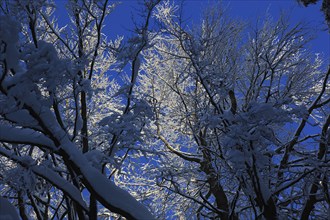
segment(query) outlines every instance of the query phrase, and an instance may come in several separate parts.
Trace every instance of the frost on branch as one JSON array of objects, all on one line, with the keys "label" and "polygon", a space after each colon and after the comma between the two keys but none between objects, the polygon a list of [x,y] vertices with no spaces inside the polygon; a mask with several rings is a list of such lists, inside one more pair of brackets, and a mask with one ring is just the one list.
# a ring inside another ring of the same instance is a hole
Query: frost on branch
[{"label": "frost on branch", "polygon": [[[63,198],[54,201],[54,206],[58,205],[58,209],[53,209],[49,214],[57,215],[61,208],[61,203],[66,199],[68,203],[65,209],[70,209],[69,203],[75,203],[76,215],[83,220],[89,213],[89,208],[82,199],[83,195],[80,190],[87,189],[89,194],[99,201],[101,205],[112,211],[132,219],[152,219],[153,217],[146,208],[132,197],[129,193],[117,186],[110,180],[102,174],[102,163],[112,162],[95,150],[84,155],[69,134],[71,130],[63,120],[63,116],[70,111],[70,105],[77,101],[77,97],[86,92],[90,80],[77,77],[71,61],[60,59],[56,50],[51,44],[43,41],[37,41],[33,44],[27,44],[19,48],[16,27],[11,19],[3,18],[14,26],[7,29],[1,29],[0,40],[3,52],[0,60],[2,69],[0,84],[1,98],[1,122],[0,145],[1,164],[6,164],[4,175],[0,184],[6,186],[1,189],[8,194],[17,194],[20,216],[27,216],[23,196],[28,198],[34,211],[31,215],[40,219],[43,211],[48,215],[49,205],[52,197]],[[64,91],[68,92],[73,91],[74,95],[62,97],[57,96]],[[75,119],[75,129],[84,129],[78,123]],[[76,111],[76,119],[78,119],[79,105],[75,105]],[[71,101],[65,102],[66,106],[61,106],[62,99]],[[8,48],[14,50],[14,55],[7,52]],[[10,39],[10,34],[15,35],[14,40]],[[64,216],[66,211],[60,211]],[[15,31],[10,32],[11,28]]]},{"label": "frost on branch", "polygon": [[115,40],[109,39],[106,17],[115,7],[106,0],[71,0],[66,7],[70,21],[63,27],[57,24],[54,3],[42,0],[4,1],[3,14],[18,14],[21,29],[12,18],[1,17],[0,42],[0,194],[13,204],[23,219],[96,219],[100,218],[153,219],[181,218],[188,219],[282,219],[286,217],[294,219],[322,218],[328,212],[329,166],[329,73],[321,55],[315,55],[308,48],[310,37],[303,24],[291,25],[284,16],[275,22],[268,18],[250,28],[227,16],[220,5],[208,9],[199,23],[192,24],[180,7],[170,1],[146,0],[143,6],[143,14],[129,38],[121,36]]}]

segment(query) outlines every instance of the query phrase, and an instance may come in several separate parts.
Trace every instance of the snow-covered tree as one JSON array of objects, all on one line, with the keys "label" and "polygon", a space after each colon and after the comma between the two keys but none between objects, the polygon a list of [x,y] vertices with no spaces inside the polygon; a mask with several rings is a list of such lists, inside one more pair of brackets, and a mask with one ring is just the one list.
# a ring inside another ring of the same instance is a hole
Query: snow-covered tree
[{"label": "snow-covered tree", "polygon": [[[131,135],[129,145],[136,142],[143,126],[143,121],[147,116],[142,109],[145,103],[134,99],[134,107],[131,93],[139,66],[139,55],[144,48],[148,46],[148,28],[151,14],[158,1],[145,1],[143,7],[145,13],[141,19],[143,24],[136,27],[136,35],[125,44],[121,44],[121,38],[110,41],[103,32],[104,22],[107,16],[117,6],[106,0],[97,1],[87,0],[70,0],[65,4],[71,22],[65,27],[59,27],[53,13],[56,7],[53,1],[37,0],[1,1],[0,38],[1,48],[0,100],[1,124],[0,131],[1,195],[13,202],[18,208],[21,218],[50,219],[59,218],[78,219],[95,219],[102,214],[100,207],[130,219],[149,219],[153,218],[149,211],[126,191],[107,178],[113,169],[120,167],[121,152],[115,154],[114,150],[127,132],[136,132]],[[128,64],[132,64],[131,77],[133,81],[119,87],[117,82],[110,80],[110,73],[117,74]]]},{"label": "snow-covered tree", "polygon": [[0,211],[2,203],[8,207],[8,215],[15,217],[14,206],[22,219],[101,219],[105,218],[150,219],[326,219],[329,214],[330,195],[329,188],[330,102],[329,69],[321,56],[313,53],[307,48],[312,36],[302,24],[290,25],[284,15],[276,22],[269,17],[251,28],[239,21],[231,19],[219,6],[206,10],[200,24],[186,23],[178,6],[168,1],[144,0],[132,36],[109,39],[104,28],[107,17],[118,5],[107,0],[68,0],[66,4],[69,22],[65,27],[60,27],[55,16],[56,2],[48,0],[1,1],[0,37]]},{"label": "snow-covered tree", "polygon": [[152,204],[157,211],[159,218],[170,215],[184,216],[188,219],[196,218],[217,219],[285,219],[310,218],[327,219],[329,204],[328,178],[329,172],[329,101],[329,71],[322,62],[320,57],[308,51],[307,46],[311,38],[302,24],[291,26],[287,23],[287,18],[283,16],[276,22],[267,17],[264,22],[249,30],[247,39],[241,24],[228,18],[219,8],[213,8],[207,11],[199,27],[191,28],[185,24],[177,6],[166,3],[157,6],[156,17],[162,24],[161,34],[154,40],[154,47],[144,53],[145,62],[140,80],[140,89],[142,94],[150,94],[150,102],[155,112],[154,135],[158,140],[149,145],[161,153],[155,162],[150,164],[143,175],[157,179],[158,190],[149,191],[170,199],[164,204]]}]

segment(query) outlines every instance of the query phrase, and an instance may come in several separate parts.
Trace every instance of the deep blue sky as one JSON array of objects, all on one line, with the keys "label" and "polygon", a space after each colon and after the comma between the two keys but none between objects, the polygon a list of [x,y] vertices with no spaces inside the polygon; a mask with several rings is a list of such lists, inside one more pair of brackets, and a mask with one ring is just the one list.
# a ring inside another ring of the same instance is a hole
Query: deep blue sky
[{"label": "deep blue sky", "polygon": [[[275,18],[278,18],[282,11],[289,13],[292,23],[293,24],[300,21],[306,22],[313,27],[321,29],[326,27],[323,15],[320,9],[320,3],[316,5],[312,5],[306,8],[298,4],[296,0],[274,1],[261,0],[257,1],[251,1],[247,0],[243,1],[231,0],[233,1],[223,1],[223,5],[227,7],[230,15],[236,18],[251,22],[252,24],[256,21],[258,17],[262,18],[267,12]],[[109,18],[109,26],[114,32],[118,31],[119,34],[125,34],[125,28],[132,27],[131,15],[134,11],[134,7],[137,7],[136,1],[124,0],[113,13]],[[218,1],[198,0],[193,1],[185,1],[184,6],[184,14],[187,18],[191,18],[198,22],[202,13],[201,9],[205,7],[209,1],[210,4]],[[327,31],[320,31],[319,33],[315,32],[316,38],[313,42],[313,49],[317,52],[321,52],[327,57],[329,57],[330,43],[329,35]]]},{"label": "deep blue sky", "polygon": [[[320,10],[321,6],[321,1],[315,5],[311,5],[307,8],[298,4],[296,0],[271,1],[263,0],[258,0],[254,1],[250,0],[223,0],[223,5],[228,8],[228,12],[230,16],[249,22],[253,25],[258,18],[263,18],[266,13],[270,14],[274,19],[278,18],[282,11],[287,12],[290,16],[290,23],[294,24],[300,21],[308,23],[313,29],[316,38],[312,41],[312,50],[316,53],[320,53],[324,55],[325,61],[329,65],[330,49],[330,35],[326,29],[326,26],[323,14]],[[122,0],[121,2],[109,17],[106,22],[105,32],[111,39],[118,35],[124,35],[129,36],[130,34],[128,30],[132,30],[133,28],[132,16],[138,17],[136,12],[139,7],[138,3],[142,0]],[[202,9],[206,6],[219,1],[211,0],[186,0],[184,3],[184,16],[192,20],[193,22],[198,23],[202,13]],[[64,10],[65,0],[55,0],[55,2],[58,6],[58,12],[55,14],[60,15],[59,21],[61,26],[68,22],[66,14]]]}]

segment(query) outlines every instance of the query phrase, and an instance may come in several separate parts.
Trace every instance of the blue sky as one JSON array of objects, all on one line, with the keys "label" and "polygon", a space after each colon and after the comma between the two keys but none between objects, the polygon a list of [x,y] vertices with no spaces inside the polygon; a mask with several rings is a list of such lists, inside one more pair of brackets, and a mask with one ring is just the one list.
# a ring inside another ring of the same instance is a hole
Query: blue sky
[{"label": "blue sky", "polygon": [[[240,19],[253,25],[258,18],[262,19],[266,13],[270,14],[274,19],[278,18],[282,11],[287,13],[290,17],[290,23],[294,24],[301,21],[305,22],[310,25],[315,35],[315,38],[311,44],[313,52],[323,54],[325,60],[329,60],[330,54],[330,35],[326,29],[326,26],[323,14],[320,10],[321,6],[321,1],[315,5],[311,5],[307,8],[298,4],[296,0],[271,1],[263,0],[226,0],[222,1],[224,6],[228,8],[229,15],[235,18]],[[134,29],[134,24],[132,21],[132,17],[138,17],[137,14],[138,4],[142,0],[122,0],[121,2],[109,17],[106,22],[105,33],[112,39],[119,35],[131,36],[129,30]],[[202,14],[202,10],[205,6],[214,4],[219,1],[211,0],[186,0],[184,3],[184,16],[190,19],[197,24]],[[66,13],[63,8],[66,2],[65,0],[55,0],[59,10],[56,14],[60,16],[59,21],[61,26],[68,22]],[[329,61],[324,62],[329,63]]]},{"label": "blue sky", "polygon": [[[312,28],[319,29],[319,31],[315,30],[316,37],[312,44],[312,48],[315,52],[324,53],[325,57],[329,57],[330,49],[330,36],[326,29],[325,31],[326,26],[323,14],[320,10],[321,6],[320,2],[315,5],[311,5],[307,8],[298,4],[296,0],[274,1],[261,0],[255,1],[246,0],[242,1],[234,0],[229,1],[223,1],[223,5],[228,8],[228,12],[232,17],[240,19],[244,21],[249,22],[253,25],[258,18],[263,18],[267,12],[276,19],[278,18],[282,11],[287,12],[290,17],[290,22],[294,24],[301,21],[308,23]],[[119,5],[115,11],[111,14],[108,20],[109,28],[111,31],[110,35],[127,34],[127,29],[130,29],[134,26],[131,18],[138,5],[136,0],[123,0],[121,5]],[[209,4],[215,3],[219,1],[203,0],[184,1],[184,16],[188,18],[193,19],[196,23],[200,18],[202,13],[202,9]]]}]

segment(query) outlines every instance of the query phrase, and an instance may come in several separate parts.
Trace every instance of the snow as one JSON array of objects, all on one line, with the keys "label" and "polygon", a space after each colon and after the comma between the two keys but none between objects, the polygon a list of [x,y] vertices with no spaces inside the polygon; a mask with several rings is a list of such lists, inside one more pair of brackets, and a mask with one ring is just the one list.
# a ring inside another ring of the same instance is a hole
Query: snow
[{"label": "snow", "polygon": [[16,213],[16,208],[6,199],[0,196],[0,220],[18,220],[20,219],[17,212]]},{"label": "snow", "polygon": [[124,210],[137,219],[145,220],[148,219],[154,219],[147,209],[142,204],[138,202],[126,191],[120,188],[113,183],[109,180],[105,178],[100,178],[100,173],[95,169],[90,169],[86,168],[82,170],[84,175],[87,179],[94,179],[98,181],[91,182],[92,187],[98,194],[102,194],[106,198],[108,203],[117,208]]},{"label": "snow", "polygon": [[[78,149],[76,145],[71,142],[66,132],[59,127],[51,111],[40,104],[35,96],[28,96],[24,97],[24,101],[34,112],[38,112],[40,120],[42,120],[45,126],[60,143],[60,147],[66,154],[70,156],[70,161],[78,168],[79,168],[85,183],[89,191],[94,191],[99,198],[101,203],[111,210],[115,209],[118,212],[127,214],[137,219],[154,219],[150,213],[146,208],[127,192],[118,187],[104,176],[96,169],[91,166],[85,156]],[[17,132],[26,138],[28,138],[25,132],[16,129]],[[16,137],[17,133],[14,135],[6,135],[14,141]],[[32,140],[37,141],[33,136],[35,137],[32,132]],[[0,128],[4,129],[6,128],[0,125]],[[4,132],[0,132],[1,136]]]},{"label": "snow", "polygon": [[[294,106],[291,101],[301,106],[320,92],[317,88],[305,86],[304,80],[317,78],[313,69],[300,61],[295,45],[296,38],[288,39],[283,50],[279,48],[279,56],[273,57],[279,38],[264,36],[268,28],[261,32],[260,41],[254,41],[252,45],[247,44],[242,59],[245,70],[239,71],[242,65],[231,64],[238,51],[232,46],[222,48],[230,39],[221,40],[222,34],[209,29],[207,22],[195,31],[179,26],[174,12],[179,8],[167,1],[157,7],[156,18],[180,39],[164,32],[151,33],[145,28],[123,46],[119,42],[111,48],[96,48],[95,55],[95,78],[112,70],[109,66],[112,61],[105,61],[106,56],[113,54],[114,72],[125,72],[126,68],[115,70],[121,61],[117,55],[123,53],[125,64],[130,60],[134,61],[131,84],[111,86],[104,86],[104,93],[95,99],[90,99],[91,80],[77,78],[77,70],[86,70],[89,66],[95,37],[87,35],[92,30],[86,29],[87,39],[90,43],[81,59],[72,59],[72,69],[60,57],[75,57],[75,40],[63,32],[63,39],[53,41],[59,55],[52,44],[40,41],[37,48],[32,44],[21,43],[18,52],[19,21],[0,16],[0,36],[1,48],[0,60],[8,65],[8,72],[0,74],[1,81],[0,108],[2,122],[0,126],[0,141],[9,142],[10,151],[0,147],[0,154],[22,165],[21,169],[13,169],[8,172],[18,180],[23,176],[22,182],[32,190],[35,185],[35,176],[40,176],[81,205],[84,209],[88,209],[84,200],[87,196],[72,184],[72,179],[60,177],[58,170],[72,167],[84,189],[97,197],[98,201],[112,212],[124,213],[126,218],[153,219],[148,209],[101,173],[102,163],[115,163],[100,151],[94,150],[82,154],[80,147],[82,120],[79,111],[79,92],[88,91],[88,107],[90,103],[97,108],[88,108],[89,119],[88,130],[90,147],[105,150],[113,135],[119,135],[115,149],[130,149],[131,158],[117,163],[123,165],[123,175],[119,177],[118,183],[154,207],[155,212],[162,205],[166,208],[183,201],[184,207],[189,194],[200,188],[201,196],[208,192],[198,184],[211,176],[196,164],[190,165],[189,161],[194,161],[203,166],[206,161],[217,172],[221,171],[225,175],[217,175],[218,181],[230,195],[238,186],[236,207],[230,208],[238,214],[251,210],[243,197],[255,196],[271,203],[274,195],[296,204],[295,198],[284,191],[295,190],[294,185],[300,177],[292,179],[295,173],[303,172],[301,180],[310,166],[319,166],[318,161],[309,162],[304,155],[315,153],[304,147],[312,142],[318,144],[319,137],[304,143],[305,122],[323,122],[323,112],[317,120],[303,121],[299,127],[293,140],[282,129],[282,124],[288,122],[292,114],[298,119],[308,119],[309,112]],[[17,144],[36,145],[46,154],[50,151],[55,153],[54,163],[59,159],[59,166],[53,167],[53,160],[42,161],[45,155],[31,147],[34,158],[37,153],[38,161],[27,155],[28,148]],[[157,203],[171,188],[163,190],[149,177],[162,178],[165,188],[167,183],[176,190],[169,196],[175,199],[168,204]],[[59,126],[54,114],[53,101],[58,101],[60,114],[63,118],[63,127]],[[16,219],[12,213],[5,213],[5,202],[0,202],[0,219]],[[156,133],[164,133],[164,139],[176,147],[169,146],[170,152],[154,137]],[[230,111],[234,103],[228,93],[229,88],[236,89],[237,111]],[[147,80],[136,83],[141,63]],[[269,82],[267,69],[274,67],[275,79]],[[78,113],[75,128],[72,129],[74,109]],[[148,33],[156,48],[147,51],[149,46]],[[291,177],[290,181],[276,180],[274,176]],[[278,62],[280,56],[284,60],[276,69],[272,62]],[[128,103],[124,115],[120,111],[126,99]],[[99,122],[101,129],[93,124],[105,115],[109,115]],[[252,185],[252,180],[259,180],[260,189]],[[286,169],[277,169],[282,156],[281,164],[288,165]],[[215,202],[212,195],[203,202]],[[261,103],[269,87],[266,103]],[[205,158],[196,157],[193,153],[202,153]],[[187,192],[187,199],[176,193]],[[310,73],[315,76],[303,78],[304,73]],[[108,46],[106,38],[102,37],[101,42]],[[327,96],[320,97],[314,102],[325,100]],[[172,153],[180,155],[183,160],[178,160]],[[204,198],[194,194],[197,202]],[[61,47],[66,41],[69,45],[67,49]],[[132,94],[133,85],[140,87]],[[252,58],[251,66],[244,61]],[[265,83],[260,81],[265,71]],[[272,154],[274,148],[283,149]],[[140,91],[143,87],[148,88],[148,92]],[[140,152],[144,153],[145,158],[140,159]],[[99,79],[93,80],[93,86],[98,83]],[[69,137],[73,129],[75,138]],[[101,92],[101,86],[93,91]],[[256,64],[262,69],[255,71]],[[284,101],[293,94],[292,100]],[[121,88],[110,91],[113,86]],[[222,49],[224,51],[210,59]],[[73,74],[69,77],[65,77],[68,72]],[[113,105],[107,99],[118,103]],[[288,147],[288,143],[298,143]],[[123,153],[118,152],[118,160]],[[123,93],[128,97],[117,96]],[[278,89],[272,86],[278,83]],[[150,189],[156,191],[144,193]],[[109,97],[117,91],[116,96]],[[276,186],[281,188],[274,192]]]},{"label": "snow", "polygon": [[[86,157],[78,150],[77,146],[70,141],[66,132],[59,127],[51,111],[39,102],[35,94],[27,95],[18,98],[31,108],[31,111],[37,112],[40,119],[52,134],[52,136],[60,142],[60,146],[70,158],[75,167],[79,168],[87,187],[89,191],[94,192],[99,197],[102,204],[113,211],[130,216],[137,219],[154,219],[150,213],[146,208],[127,192],[118,187],[104,176],[96,169],[90,165]],[[28,129],[23,129],[11,128],[7,126],[0,126],[0,140],[13,142],[18,140],[28,142],[32,141],[34,143],[45,144],[53,147],[51,141],[47,138],[38,133]],[[57,184],[60,188],[71,194],[73,198],[77,198],[77,193],[74,193],[74,188],[66,188],[72,186],[69,184],[64,184],[67,187],[61,188],[64,180],[59,178],[50,170],[47,172],[39,167],[33,166],[34,171],[45,178]],[[13,132],[8,132],[9,129]]]},{"label": "snow", "polygon": [[35,131],[31,129],[24,129],[14,128],[10,126],[2,125],[0,125],[0,141],[3,141],[13,143],[32,143],[36,145],[42,145],[51,149],[55,149],[56,148],[53,142],[48,138],[42,134]]},{"label": "snow", "polygon": [[6,118],[9,120],[20,123],[20,125],[24,126],[37,127],[38,123],[34,120],[28,112],[28,111],[24,109],[20,109],[20,110],[6,114]]},{"label": "snow", "polygon": [[18,58],[19,54],[18,53],[18,49],[16,48],[19,38],[18,39],[20,28],[19,24],[16,21],[9,17],[5,16],[0,16],[0,28],[1,26],[0,33],[0,39],[6,43],[6,48],[5,52],[0,54],[0,59],[5,58],[8,66],[6,67],[9,69],[16,69],[19,67]]},{"label": "snow", "polygon": [[76,126],[76,130],[81,130],[83,126],[83,122],[82,118],[80,114],[78,114],[77,117]]},{"label": "snow", "polygon": [[134,218],[143,220],[150,219],[154,219],[146,207],[145,207],[140,203],[126,191],[115,185],[112,181],[108,179],[104,176],[95,168],[89,165],[87,158],[77,149],[75,145],[68,140],[62,139],[62,143],[61,148],[70,156],[70,160],[77,166],[78,166],[81,172],[87,183],[86,183],[88,190],[92,190],[107,203],[119,210],[123,212],[129,213]]},{"label": "snow", "polygon": [[87,206],[84,201],[79,190],[69,182],[64,179],[61,177],[56,173],[50,169],[45,167],[39,166],[34,166],[36,167],[32,167],[32,169],[35,173],[49,181],[55,186],[62,190],[63,190],[63,192],[69,195],[71,199],[75,201],[80,205],[86,210],[88,210]]},{"label": "snow", "polygon": [[268,202],[268,201],[271,197],[272,193],[271,195],[271,192],[267,186],[266,181],[264,181],[262,177],[259,174],[259,184],[261,193],[264,201],[267,202]]},{"label": "snow", "polygon": [[100,171],[102,170],[102,165],[105,163],[109,163],[114,164],[115,162],[110,158],[105,155],[105,154],[98,150],[94,149],[89,151],[84,154],[87,160],[89,161],[90,165],[94,167]]},{"label": "snow", "polygon": [[[69,182],[61,177],[56,173],[50,169],[44,166],[37,166],[35,162],[32,158],[28,156],[20,157],[13,154],[12,153],[12,152],[5,149],[0,148],[0,155],[6,155],[6,157],[10,158],[25,167],[28,167],[32,172],[41,177],[47,180],[56,187],[60,189],[65,193],[72,199],[82,206],[85,210],[89,210],[88,209],[83,199],[79,190]],[[27,176],[25,176],[24,180],[28,179],[32,179],[27,181],[33,181],[33,179],[31,174]]]}]

